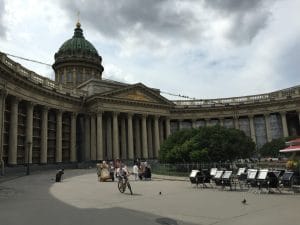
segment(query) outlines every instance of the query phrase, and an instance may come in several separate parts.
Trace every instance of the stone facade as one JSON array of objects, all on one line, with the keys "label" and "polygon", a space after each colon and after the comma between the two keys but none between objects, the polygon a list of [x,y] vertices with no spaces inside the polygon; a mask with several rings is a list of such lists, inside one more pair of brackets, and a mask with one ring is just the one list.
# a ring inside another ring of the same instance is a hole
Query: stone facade
[{"label": "stone facade", "polygon": [[[54,81],[36,74],[10,59],[4,54],[0,52],[0,148],[0,158],[5,166],[10,166],[27,163],[42,164],[108,160],[117,158],[128,159],[141,158],[154,159],[158,157],[160,145],[175,130],[217,125],[240,129],[255,141],[258,147],[275,138],[296,135],[300,135],[300,86],[265,94],[251,96],[221,99],[171,101],[161,96],[158,89],[147,87],[141,83],[133,84],[128,84],[102,79],[101,57],[95,53],[96,59],[85,60],[86,54],[71,56],[65,62],[63,57],[69,56],[60,54],[59,62],[55,62],[53,67],[58,70]],[[59,74],[69,68],[74,69],[72,85],[66,83]],[[76,77],[77,69],[84,71],[92,67],[96,69],[94,76],[87,75],[83,79]],[[80,61],[80,68],[75,65]],[[81,49],[80,53],[86,51]]]}]

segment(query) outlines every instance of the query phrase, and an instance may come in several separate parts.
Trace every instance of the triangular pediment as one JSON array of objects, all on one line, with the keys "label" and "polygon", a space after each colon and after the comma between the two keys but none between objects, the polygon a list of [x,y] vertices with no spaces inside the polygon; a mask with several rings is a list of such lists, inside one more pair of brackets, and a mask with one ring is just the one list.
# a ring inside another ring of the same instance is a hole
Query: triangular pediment
[{"label": "triangular pediment", "polygon": [[159,90],[157,90],[157,91],[147,87],[141,83],[137,83],[139,84],[130,85],[124,88],[104,93],[101,96],[115,99],[139,102],[148,103],[160,104],[169,105],[173,105],[173,103],[159,94]]}]

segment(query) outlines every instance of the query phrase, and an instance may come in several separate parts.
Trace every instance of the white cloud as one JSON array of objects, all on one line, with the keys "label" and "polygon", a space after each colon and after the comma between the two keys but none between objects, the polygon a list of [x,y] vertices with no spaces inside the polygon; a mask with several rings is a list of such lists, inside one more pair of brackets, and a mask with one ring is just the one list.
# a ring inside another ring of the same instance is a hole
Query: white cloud
[{"label": "white cloud", "polygon": [[[76,18],[77,9],[81,8],[81,21],[85,37],[93,43],[102,57],[105,70],[103,77],[131,83],[142,82],[149,86],[166,91],[199,98],[227,97],[262,93],[299,84],[300,77],[295,75],[299,68],[297,61],[298,56],[292,49],[299,50],[300,18],[298,11],[300,4],[297,0],[282,1],[256,0],[250,4],[248,0],[215,0],[203,1],[156,0],[152,1],[144,0],[133,0],[112,2],[108,0],[98,1],[56,1],[43,2],[35,0],[18,1],[14,0],[5,0],[4,5],[5,10],[0,20],[0,28],[5,26],[6,39],[0,34],[0,51],[6,52],[46,62],[51,64],[55,53],[64,41],[72,37]],[[35,65],[19,61],[31,69],[47,76],[53,75],[53,70],[49,67]]]}]

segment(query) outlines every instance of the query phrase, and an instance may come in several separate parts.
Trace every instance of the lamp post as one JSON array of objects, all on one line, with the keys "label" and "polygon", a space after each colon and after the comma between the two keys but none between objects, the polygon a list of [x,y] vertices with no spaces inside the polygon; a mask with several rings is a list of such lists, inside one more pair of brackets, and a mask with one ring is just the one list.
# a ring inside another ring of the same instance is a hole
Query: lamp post
[{"label": "lamp post", "polygon": [[29,161],[30,157],[30,153],[32,142],[27,142],[27,166],[26,175],[30,175],[30,159]]}]

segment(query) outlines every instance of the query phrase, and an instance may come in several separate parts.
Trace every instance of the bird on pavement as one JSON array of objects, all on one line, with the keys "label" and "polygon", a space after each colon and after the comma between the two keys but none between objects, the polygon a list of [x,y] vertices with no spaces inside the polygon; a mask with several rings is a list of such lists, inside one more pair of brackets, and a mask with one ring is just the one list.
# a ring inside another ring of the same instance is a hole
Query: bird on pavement
[{"label": "bird on pavement", "polygon": [[242,200],[243,205],[244,204],[248,203],[247,202],[245,198]]}]

